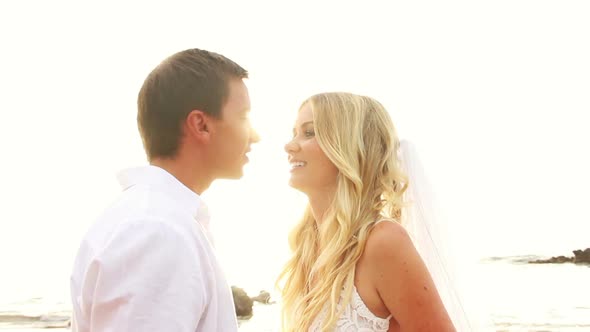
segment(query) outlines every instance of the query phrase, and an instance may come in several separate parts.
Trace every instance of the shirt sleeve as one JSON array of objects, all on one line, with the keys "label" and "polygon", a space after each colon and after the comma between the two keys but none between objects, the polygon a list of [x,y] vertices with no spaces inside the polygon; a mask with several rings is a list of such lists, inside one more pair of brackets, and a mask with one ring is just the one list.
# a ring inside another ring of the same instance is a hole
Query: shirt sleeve
[{"label": "shirt sleeve", "polygon": [[86,300],[85,312],[90,315],[90,331],[96,332],[151,331],[165,331],[194,332],[206,307],[207,296],[204,276],[196,245],[179,231],[168,224],[152,221],[141,221],[132,223],[116,233],[109,243],[91,263],[87,271],[83,289],[83,296]]}]

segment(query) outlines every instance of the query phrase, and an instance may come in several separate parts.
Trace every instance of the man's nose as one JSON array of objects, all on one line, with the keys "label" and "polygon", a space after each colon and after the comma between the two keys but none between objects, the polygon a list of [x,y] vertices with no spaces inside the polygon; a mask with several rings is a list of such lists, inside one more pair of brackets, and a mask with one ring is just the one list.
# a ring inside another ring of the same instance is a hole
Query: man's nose
[{"label": "man's nose", "polygon": [[250,139],[251,143],[258,143],[260,141],[260,137],[257,131],[253,128],[251,128],[250,133]]}]

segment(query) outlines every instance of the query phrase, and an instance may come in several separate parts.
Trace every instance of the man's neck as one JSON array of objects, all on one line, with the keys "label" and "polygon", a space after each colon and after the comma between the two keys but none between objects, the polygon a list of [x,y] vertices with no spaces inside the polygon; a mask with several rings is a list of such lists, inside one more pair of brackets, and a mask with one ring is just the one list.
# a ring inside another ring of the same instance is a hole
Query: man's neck
[{"label": "man's neck", "polygon": [[191,165],[176,159],[170,158],[155,158],[150,163],[151,165],[159,167],[165,170],[176,178],[180,182],[197,194],[200,195],[210,186],[213,181],[213,178],[197,165]]}]

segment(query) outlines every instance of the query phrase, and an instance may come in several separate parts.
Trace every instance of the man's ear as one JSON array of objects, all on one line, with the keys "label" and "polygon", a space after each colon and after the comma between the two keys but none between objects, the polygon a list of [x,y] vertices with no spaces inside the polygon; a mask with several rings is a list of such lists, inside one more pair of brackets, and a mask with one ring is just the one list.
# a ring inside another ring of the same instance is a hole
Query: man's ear
[{"label": "man's ear", "polygon": [[188,115],[184,123],[185,129],[185,133],[189,136],[191,136],[200,140],[208,140],[210,135],[211,125],[211,119],[209,115],[202,111],[198,110],[192,110]]}]

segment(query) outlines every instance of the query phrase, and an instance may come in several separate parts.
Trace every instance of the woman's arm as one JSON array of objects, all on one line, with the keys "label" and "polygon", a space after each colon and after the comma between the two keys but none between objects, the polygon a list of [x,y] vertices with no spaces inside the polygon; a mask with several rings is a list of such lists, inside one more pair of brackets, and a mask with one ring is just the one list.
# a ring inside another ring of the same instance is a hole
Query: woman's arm
[{"label": "woman's arm", "polygon": [[439,295],[432,279],[425,265],[414,246],[407,232],[400,224],[392,222],[380,222],[373,229],[367,240],[365,253],[368,260],[371,280],[384,304],[399,324],[402,332],[435,331],[456,331]]}]

